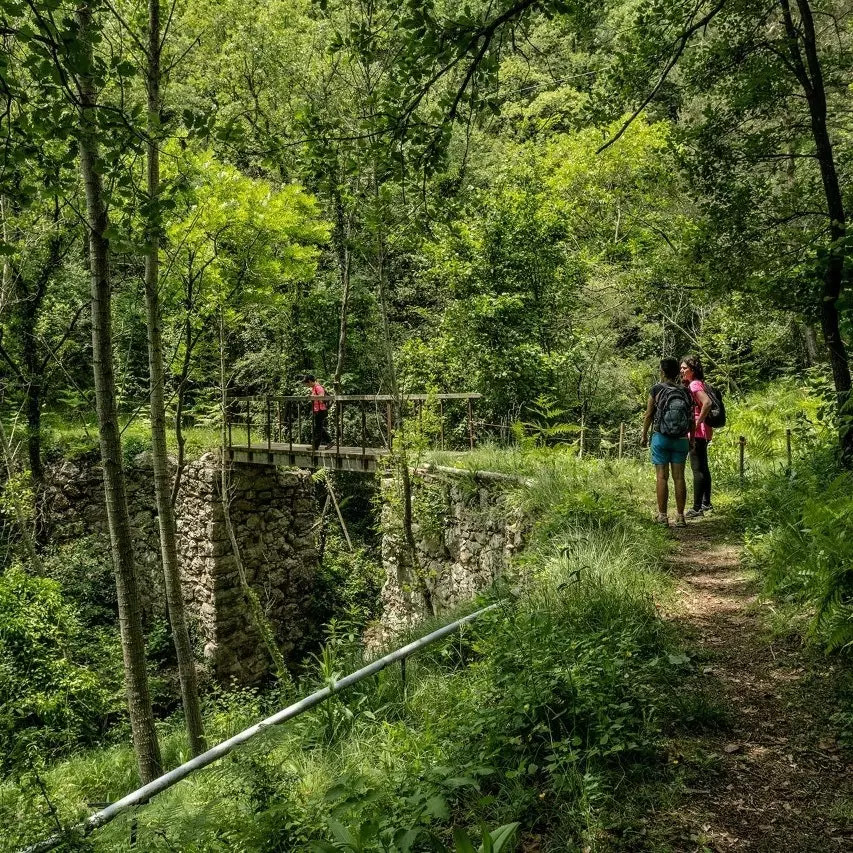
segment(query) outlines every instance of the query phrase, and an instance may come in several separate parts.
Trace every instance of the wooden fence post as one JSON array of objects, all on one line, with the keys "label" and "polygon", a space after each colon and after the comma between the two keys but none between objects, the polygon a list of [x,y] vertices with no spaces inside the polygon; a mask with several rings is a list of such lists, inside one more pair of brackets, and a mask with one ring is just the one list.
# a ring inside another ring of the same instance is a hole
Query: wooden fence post
[{"label": "wooden fence post", "polygon": [[743,436],[739,436],[739,474],[741,483],[743,482],[745,469],[745,454],[746,438]]},{"label": "wooden fence post", "polygon": [[620,422],[619,436],[618,449],[618,458],[622,459],[623,455],[624,441],[624,434],[625,426],[624,422]]}]

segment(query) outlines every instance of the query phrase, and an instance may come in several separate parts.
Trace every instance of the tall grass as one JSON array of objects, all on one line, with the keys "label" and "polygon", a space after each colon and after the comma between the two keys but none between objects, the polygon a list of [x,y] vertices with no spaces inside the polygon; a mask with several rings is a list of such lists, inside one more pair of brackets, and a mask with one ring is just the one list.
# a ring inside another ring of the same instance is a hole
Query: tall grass
[{"label": "tall grass", "polygon": [[[662,725],[675,706],[671,687],[684,658],[670,654],[673,639],[657,615],[652,595],[666,590],[668,580],[658,567],[669,540],[648,519],[649,472],[631,461],[623,464],[536,452],[516,455],[485,449],[472,464],[525,475],[526,481],[508,494],[538,519],[529,545],[513,575],[485,596],[502,606],[461,633],[409,660],[405,686],[398,669],[386,671],[281,728],[264,734],[232,756],[180,783],[148,805],[96,832],[87,844],[99,852],[125,849],[132,819],[138,820],[138,846],[149,851],[306,851],[313,841],[334,841],[335,827],[370,828],[367,850],[398,849],[405,838],[413,851],[449,842],[451,827],[521,823],[520,832],[541,835],[544,850],[606,849],[607,827],[617,821],[625,778],[644,779],[656,772]],[[87,803],[112,800],[134,787],[133,760],[127,746],[90,752],[7,781],[0,788],[0,819],[9,849],[54,831],[55,817],[68,826],[88,811]],[[250,690],[210,696],[204,716],[211,741],[224,738],[268,713],[275,699]],[[358,665],[362,650],[343,632],[336,632],[300,684],[302,692]],[[162,726],[165,759],[171,766],[184,758],[180,721],[174,718]]]}]

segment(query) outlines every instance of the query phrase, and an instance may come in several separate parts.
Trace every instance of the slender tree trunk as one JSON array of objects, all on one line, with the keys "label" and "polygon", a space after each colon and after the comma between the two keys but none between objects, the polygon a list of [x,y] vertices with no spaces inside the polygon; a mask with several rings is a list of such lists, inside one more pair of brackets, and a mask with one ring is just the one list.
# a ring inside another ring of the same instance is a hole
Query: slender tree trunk
[{"label": "slender tree trunk", "polygon": [[350,229],[348,220],[344,212],[342,200],[339,193],[335,200],[336,223],[335,236],[342,291],[341,296],[340,321],[339,339],[336,368],[333,381],[333,388],[336,396],[342,394],[341,381],[346,349],[348,326],[348,306],[350,294],[351,268],[351,255],[349,243]]},{"label": "slender tree trunk", "polygon": [[92,77],[94,28],[91,5],[81,4],[75,14],[84,51],[85,70],[79,74],[78,85],[80,96],[80,128],[79,149],[81,174],[85,189],[92,309],[93,368],[108,523],[115,574],[129,716],[140,778],[144,785],[161,773],[161,759],[153,717],[148,684],[142,623],[136,579],[123,469],[112,357],[111,308],[111,287],[109,263],[108,218],[104,197],[98,148],[97,95]]},{"label": "slender tree trunk", "polygon": [[224,524],[234,558],[243,594],[250,620],[266,646],[271,659],[276,669],[282,696],[292,695],[294,691],[294,684],[285,663],[283,655],[276,642],[274,631],[267,618],[256,592],[250,585],[230,513],[230,464],[226,454],[227,442],[228,378],[226,368],[226,345],[224,311],[220,307],[219,316],[219,363],[221,434],[220,492]]},{"label": "slender tree trunk", "polygon": [[[432,616],[437,614],[431,590],[422,572],[413,531],[412,494],[411,474],[405,442],[401,440],[395,446],[399,461],[398,470],[402,490],[403,532],[409,554],[413,574],[419,586],[427,610]],[[397,380],[389,318],[387,286],[384,259],[384,246],[380,235],[378,239],[377,262],[377,282],[383,330],[383,339],[390,390],[395,405],[394,428],[402,439],[403,417],[403,402]]]},{"label": "slender tree trunk", "polygon": [[150,401],[153,467],[155,492],[168,613],[175,647],[190,752],[194,757],[204,751],[205,743],[197,687],[195,663],[186,620],[177,550],[177,535],[167,452],[164,377],[159,296],[159,256],[160,218],[157,204],[160,196],[159,143],[161,116],[160,93],[160,0],[149,0],[148,61],[147,77],[148,101],[147,184],[149,211],[146,232],[145,283],[150,384]]},{"label": "slender tree trunk", "polygon": [[[853,418],[847,410],[851,394],[851,375],[847,350],[841,333],[838,303],[844,284],[846,218],[842,192],[835,164],[833,149],[827,125],[827,101],[812,12],[809,0],[797,0],[802,28],[802,35],[795,27],[791,13],[789,0],[780,0],[793,68],[807,100],[816,155],[820,169],[830,223],[830,249],[826,264],[820,309],[821,325],[829,356],[833,377],[840,420],[839,439],[844,460],[849,465],[853,464]],[[804,63],[800,47],[800,42],[806,59]]]},{"label": "slender tree trunk", "polygon": [[814,324],[810,321],[806,321],[803,325],[803,333],[809,366],[813,366],[819,363],[820,357],[817,335]]},{"label": "slender tree trunk", "polygon": [[[36,547],[35,541],[23,502],[14,487],[7,496],[11,502],[21,538],[26,552],[33,570],[39,574],[43,574],[44,568]],[[0,417],[0,451],[3,457],[7,481],[11,481],[14,477],[15,467],[13,450],[7,437],[2,419]]]}]

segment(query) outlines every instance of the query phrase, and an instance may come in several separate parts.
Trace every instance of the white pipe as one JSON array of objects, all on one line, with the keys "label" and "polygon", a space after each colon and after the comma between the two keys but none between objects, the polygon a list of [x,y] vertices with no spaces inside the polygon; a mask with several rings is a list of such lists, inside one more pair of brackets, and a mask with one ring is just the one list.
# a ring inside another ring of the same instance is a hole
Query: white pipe
[{"label": "white pipe", "polygon": [[[491,604],[400,648],[304,698],[175,768],[90,816],[72,830],[86,835],[111,821],[123,811],[132,806],[147,803],[151,798],[176,784],[190,774],[211,764],[268,728],[285,722],[303,713],[329,698],[335,693],[381,671],[389,665],[407,657],[413,653],[452,633],[464,625],[473,621],[483,614],[496,608],[499,604]],[[68,838],[65,834],[57,834],[20,851],[20,853],[47,853]]]}]

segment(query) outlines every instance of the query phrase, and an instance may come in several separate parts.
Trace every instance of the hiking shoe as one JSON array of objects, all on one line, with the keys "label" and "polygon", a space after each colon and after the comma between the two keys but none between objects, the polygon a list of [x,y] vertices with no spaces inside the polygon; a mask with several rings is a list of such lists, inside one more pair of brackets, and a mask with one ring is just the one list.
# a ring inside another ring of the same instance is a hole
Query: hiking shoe
[{"label": "hiking shoe", "polygon": [[710,504],[702,504],[701,508],[702,512],[712,512],[714,511],[714,507]]},{"label": "hiking shoe", "polygon": [[679,527],[682,528],[687,526],[687,521],[686,523],[685,515],[676,515],[675,522],[675,527]]},{"label": "hiking shoe", "polygon": [[655,523],[667,526],[669,525],[669,521],[668,516],[660,512],[655,519]]},{"label": "hiking shoe", "polygon": [[685,514],[685,518],[691,519],[701,517],[704,515],[704,510],[702,509],[697,510],[693,508],[689,508]]}]

